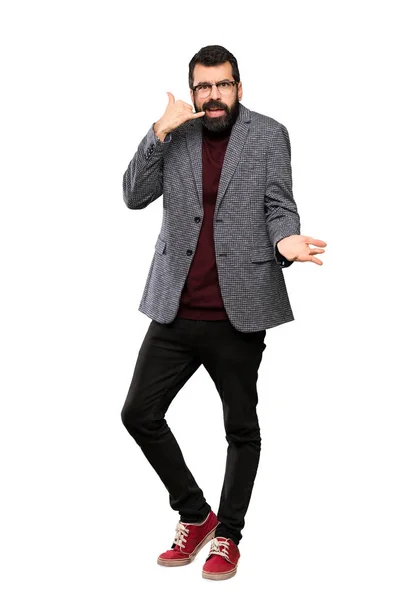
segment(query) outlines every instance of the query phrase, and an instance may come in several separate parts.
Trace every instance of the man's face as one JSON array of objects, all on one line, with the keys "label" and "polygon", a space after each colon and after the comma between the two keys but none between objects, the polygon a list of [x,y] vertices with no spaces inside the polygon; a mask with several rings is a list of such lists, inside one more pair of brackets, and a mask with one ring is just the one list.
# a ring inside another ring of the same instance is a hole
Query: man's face
[{"label": "man's face", "polygon": [[[229,94],[223,95],[217,87],[213,86],[210,95],[205,98],[199,98],[199,94],[190,89],[191,98],[196,112],[205,111],[205,115],[202,119],[203,124],[208,130],[216,132],[223,131],[230,127],[236,119],[239,109],[239,102],[242,97],[242,85],[240,81],[238,84],[233,87]],[[193,73],[193,86],[203,83],[217,83],[224,80],[230,81],[234,81],[231,64],[227,61],[221,65],[215,66],[206,66],[199,64],[195,65]],[[213,113],[210,109],[222,109]]]}]

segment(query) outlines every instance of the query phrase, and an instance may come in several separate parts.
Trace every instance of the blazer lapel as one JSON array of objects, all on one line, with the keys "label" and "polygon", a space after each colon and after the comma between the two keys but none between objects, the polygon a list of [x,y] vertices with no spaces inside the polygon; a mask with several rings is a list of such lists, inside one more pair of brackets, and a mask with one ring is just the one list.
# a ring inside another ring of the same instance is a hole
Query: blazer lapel
[{"label": "blazer lapel", "polygon": [[225,155],[219,183],[219,185],[215,209],[215,214],[216,214],[231,179],[235,171],[241,155],[248,133],[251,119],[249,110],[240,104],[240,112],[233,126]]},{"label": "blazer lapel", "polygon": [[[216,213],[228,186],[240,159],[241,153],[249,131],[249,124],[251,120],[250,111],[243,105],[239,103],[239,113],[232,129],[224,160],[220,178],[215,210]],[[201,207],[203,206],[202,177],[202,128],[201,119],[196,119],[190,123],[191,126],[186,129],[187,145],[198,195],[198,199]]]}]

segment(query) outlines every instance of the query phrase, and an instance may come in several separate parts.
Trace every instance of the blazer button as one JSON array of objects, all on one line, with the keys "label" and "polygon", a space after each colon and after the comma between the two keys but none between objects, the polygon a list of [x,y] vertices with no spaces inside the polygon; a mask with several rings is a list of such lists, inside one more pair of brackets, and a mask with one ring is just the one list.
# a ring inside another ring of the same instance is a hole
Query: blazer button
[{"label": "blazer button", "polygon": [[194,217],[196,218],[194,219],[196,223],[199,223],[201,219],[199,218],[201,217],[196,216],[198,217]]},{"label": "blazer button", "polygon": [[188,249],[186,252],[186,253],[188,256],[192,255],[192,250]]}]

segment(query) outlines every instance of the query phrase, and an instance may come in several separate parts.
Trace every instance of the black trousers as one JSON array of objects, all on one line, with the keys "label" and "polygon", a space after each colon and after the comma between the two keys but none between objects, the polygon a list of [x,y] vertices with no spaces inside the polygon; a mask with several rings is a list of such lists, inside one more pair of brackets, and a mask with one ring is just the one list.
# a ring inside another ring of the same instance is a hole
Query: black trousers
[{"label": "black trousers", "polygon": [[198,368],[203,365],[213,380],[222,402],[225,432],[228,445],[225,473],[217,516],[220,522],[215,534],[230,538],[239,545],[258,466],[261,446],[260,430],[256,410],[258,399],[256,384],[263,351],[266,346],[264,342],[266,330],[248,333],[241,332],[234,328],[229,320],[211,321],[176,318],[172,323],[162,324],[152,320],[140,348],[131,383],[121,414],[123,423],[161,479],[169,493],[170,506],[179,512],[181,521],[189,523],[203,521],[211,508],[185,462],[179,446],[165,419],[165,414],[174,397]]}]

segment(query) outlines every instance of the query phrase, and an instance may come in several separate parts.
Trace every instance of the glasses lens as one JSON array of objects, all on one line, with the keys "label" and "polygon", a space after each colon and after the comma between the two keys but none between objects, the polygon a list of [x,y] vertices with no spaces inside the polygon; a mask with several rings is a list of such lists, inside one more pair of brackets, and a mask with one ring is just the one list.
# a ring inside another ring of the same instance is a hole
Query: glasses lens
[{"label": "glasses lens", "polygon": [[226,82],[224,82],[218,85],[219,92],[222,94],[220,95],[229,95],[232,91],[234,86],[230,83]]},{"label": "glasses lens", "polygon": [[202,87],[197,89],[197,93],[200,98],[203,98],[209,96],[211,92],[211,87],[202,86]]}]

